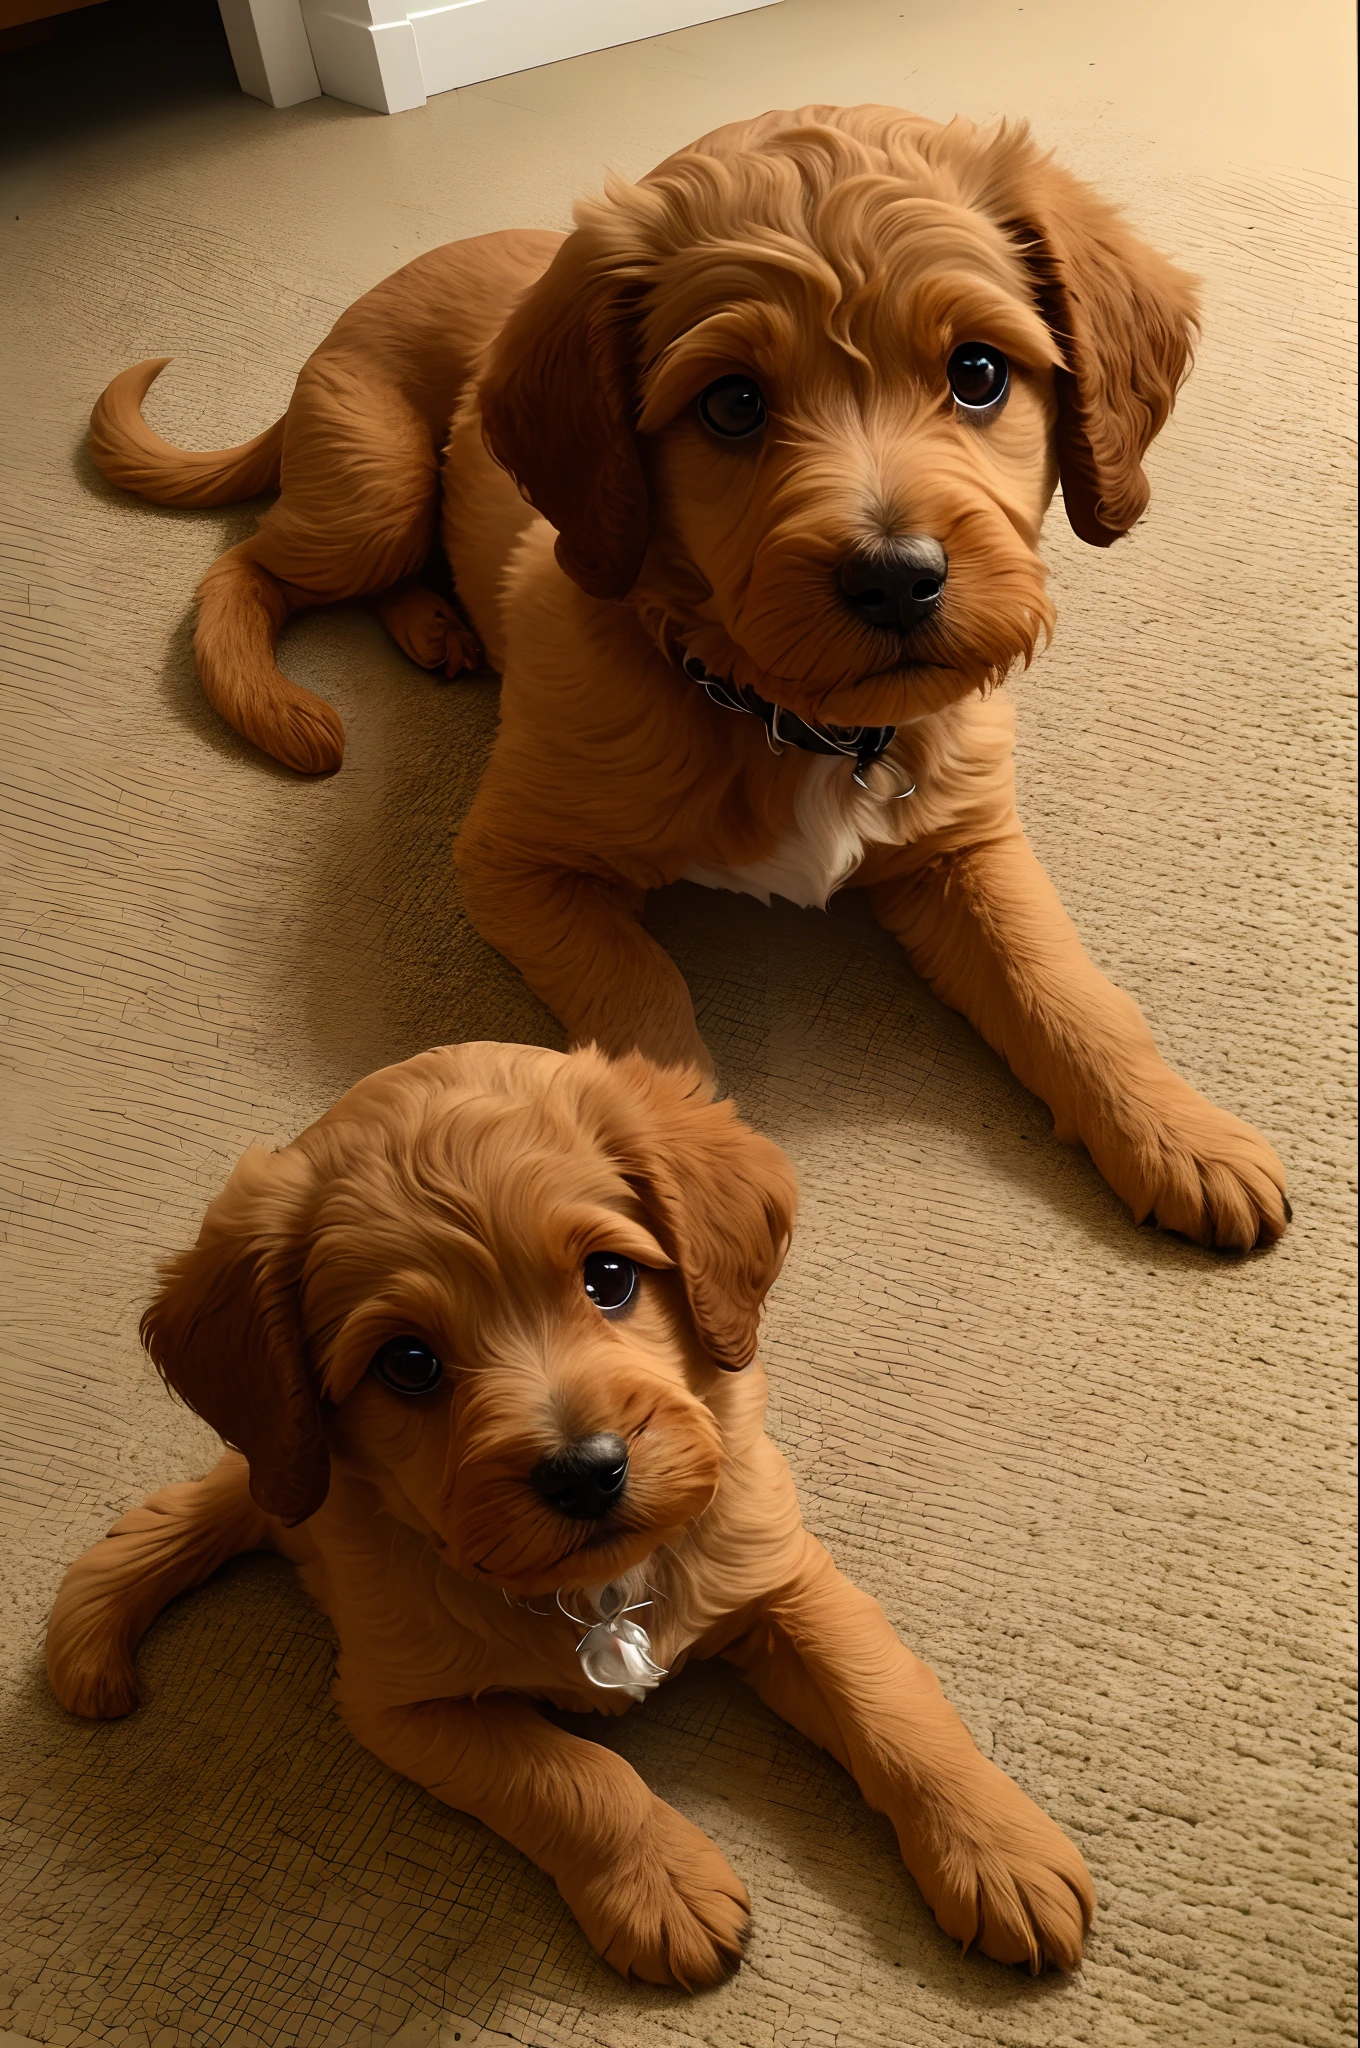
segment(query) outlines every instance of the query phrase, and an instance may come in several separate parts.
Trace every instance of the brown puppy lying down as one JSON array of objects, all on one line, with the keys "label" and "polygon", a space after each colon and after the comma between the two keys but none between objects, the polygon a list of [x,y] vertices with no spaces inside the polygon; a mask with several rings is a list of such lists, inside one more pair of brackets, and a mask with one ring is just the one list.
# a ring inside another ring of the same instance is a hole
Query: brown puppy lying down
[{"label": "brown puppy lying down", "polygon": [[647,891],[680,878],[815,905],[853,881],[941,998],[967,1015],[1135,1212],[1206,1243],[1241,1249],[1277,1238],[1287,1221],[1283,1169],[1271,1146],[1168,1069],[1135,1005],[1094,968],[1022,833],[1014,802],[1011,707],[995,690],[1052,628],[1039,529],[1060,477],[1066,513],[1082,539],[1104,547],[1132,527],[1149,498],[1141,462],[1190,363],[1194,285],[1017,130],[940,124],[885,108],[812,107],[724,127],[578,213],[572,236],[505,232],[432,250],[358,301],[304,367],[285,418],[245,447],[206,456],[172,450],[143,424],[138,405],[162,363],[145,362],[115,380],[94,410],[91,449],[108,478],[166,503],[212,505],[280,486],[280,501],[204,578],[195,647],[207,696],[256,745],[306,773],[339,766],[344,732],[333,709],[280,675],[272,650],[293,609],[367,594],[414,660],[451,673],[478,660],[477,637],[418,576],[439,534],[462,605],[503,684],[501,733],[456,851],[468,911],[579,1041],[705,1065],[684,980],[639,921]]},{"label": "brown puppy lying down", "polygon": [[718,1849],[611,1752],[546,1721],[532,1702],[613,1713],[692,1657],[726,1656],[772,1708],[837,1758],[896,1828],[904,1859],[945,1931],[1005,1962],[1076,1966],[1094,1897],[1080,1854],[975,1746],[929,1670],[899,1643],[878,1604],[848,1583],[805,1529],[786,1464],[763,1430],[766,1378],[754,1356],[758,1314],[788,1246],[796,1195],[790,1163],[694,1076],[581,1052],[483,1044],[436,1050],[368,1077],[286,1149],[247,1152],[143,1321],[144,1338],[165,1379],[234,1446],[203,1481],[166,1487],[68,1570],[49,1625],[48,1667],[57,1696],[75,1713],[116,1717],[138,1703],[134,1648],[161,1607],[239,1552],[273,1547],[294,1561],[339,1635],[337,1705],[355,1736],[387,1764],[504,1835],[551,1874],[597,1951],[623,1973],[694,1989],[736,1967],[748,1918],[748,1896]]}]

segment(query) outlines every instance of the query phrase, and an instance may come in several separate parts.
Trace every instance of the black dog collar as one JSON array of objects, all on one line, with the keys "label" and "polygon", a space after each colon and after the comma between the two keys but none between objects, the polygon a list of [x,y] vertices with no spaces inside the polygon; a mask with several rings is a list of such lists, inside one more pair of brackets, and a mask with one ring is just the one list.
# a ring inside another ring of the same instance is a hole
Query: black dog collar
[{"label": "black dog collar", "polygon": [[[895,726],[854,726],[814,725],[756,692],[750,685],[738,687],[708,672],[700,656],[684,654],[681,665],[689,678],[701,686],[712,701],[727,709],[756,716],[764,723],[772,750],[779,754],[784,742],[811,753],[853,759],[853,781],[866,789],[865,773],[884,756],[896,733]],[[898,793],[898,801],[914,793],[914,784]]]}]

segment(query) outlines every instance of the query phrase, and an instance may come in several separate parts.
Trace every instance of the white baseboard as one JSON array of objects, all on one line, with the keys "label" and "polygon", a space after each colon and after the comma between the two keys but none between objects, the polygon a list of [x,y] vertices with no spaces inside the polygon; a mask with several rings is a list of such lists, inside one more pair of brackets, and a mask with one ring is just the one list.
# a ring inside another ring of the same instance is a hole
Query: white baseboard
[{"label": "white baseboard", "polygon": [[322,93],[385,113],[423,106],[428,95],[585,53],[777,4],[779,0],[451,0],[425,7],[408,0],[218,0],[242,89],[279,108]]},{"label": "white baseboard", "polygon": [[413,8],[410,17],[420,54],[427,94],[437,92],[775,4],[773,0],[461,0],[461,4]]},{"label": "white baseboard", "polygon": [[[391,11],[398,18],[373,22],[355,17],[365,10],[361,0],[357,6],[326,5],[323,0],[302,0],[302,15],[323,94],[384,113],[396,113],[425,105],[427,94],[415,34],[404,9]],[[385,11],[376,0],[371,12]]]}]

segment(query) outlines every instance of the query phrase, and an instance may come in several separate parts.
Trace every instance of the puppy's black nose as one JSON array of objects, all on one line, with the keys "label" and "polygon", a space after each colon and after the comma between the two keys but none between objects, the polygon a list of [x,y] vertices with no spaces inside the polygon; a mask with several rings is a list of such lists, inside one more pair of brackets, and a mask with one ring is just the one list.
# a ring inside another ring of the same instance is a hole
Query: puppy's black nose
[{"label": "puppy's black nose", "polygon": [[629,1463],[627,1445],[616,1433],[598,1433],[576,1439],[562,1451],[539,1462],[529,1477],[538,1494],[558,1513],[573,1520],[594,1520],[603,1517],[618,1503],[626,1483]]},{"label": "puppy's black nose", "polygon": [[928,536],[911,536],[885,543],[876,549],[861,549],[842,563],[837,577],[842,600],[866,623],[895,630],[909,629],[927,620],[941,602],[949,561],[940,542]]}]

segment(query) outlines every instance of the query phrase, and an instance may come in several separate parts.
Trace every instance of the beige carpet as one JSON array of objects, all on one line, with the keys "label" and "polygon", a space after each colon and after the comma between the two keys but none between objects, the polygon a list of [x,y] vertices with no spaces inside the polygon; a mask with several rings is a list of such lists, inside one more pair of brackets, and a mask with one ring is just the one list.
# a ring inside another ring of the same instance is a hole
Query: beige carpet
[{"label": "beige carpet", "polygon": [[[3,534],[6,1035],[3,1432],[5,1689],[0,1708],[0,2024],[26,2040],[184,2048],[513,2042],[591,2048],[929,2048],[1343,2043],[1351,2040],[1348,1437],[1351,1340],[1350,453],[1348,26],[1333,0],[929,6],[921,0],[810,0],[442,98],[392,121],[325,101],[278,115],[236,94],[209,11],[187,4],[0,65],[15,170],[0,214],[8,482]],[[652,914],[695,984],[710,1042],[739,1097],[794,1154],[806,1190],[802,1230],[767,1326],[776,1434],[792,1458],[811,1524],[941,1673],[981,1743],[1074,1833],[1100,1885],[1101,1917],[1081,1976],[1033,1983],[950,1949],[848,1781],[717,1669],[695,1670],[607,1737],[720,1842],[754,1895],[755,1937],[739,1978],[702,2000],[628,1988],[594,1960],[545,1877],[356,1749],[328,1707],[329,1634],[277,1563],[247,1559],[160,1622],[144,1652],[147,1704],[121,1725],[68,1720],[44,1689],[40,1632],[63,1565],[143,1492],[205,1465],[209,1434],[161,1392],[135,1337],[154,1257],[181,1242],[247,1141],[291,1135],[362,1071],[446,1038],[556,1034],[464,921],[450,882],[449,843],[492,736],[495,683],[436,688],[358,611],[308,617],[288,634],[286,664],[343,709],[351,751],[337,780],[304,786],[247,750],[200,702],[187,645],[194,580],[250,513],[166,513],[110,494],[81,452],[88,405],[112,371],[148,353],[176,355],[151,412],[172,438],[215,447],[274,418],[306,353],[353,295],[428,245],[502,224],[556,223],[608,161],[633,172],[723,118],[814,97],[895,99],[933,113],[1019,111],[1209,281],[1199,372],[1155,458],[1152,518],[1108,557],[1050,528],[1061,632],[1018,695],[1024,814],[1094,953],[1143,1002],[1168,1053],[1195,1082],[1263,1127],[1289,1162],[1297,1222],[1278,1252],[1233,1264],[1132,1228],[1083,1155],[1056,1146],[1045,1113],[911,977],[853,896],[824,916],[677,889]]]}]

